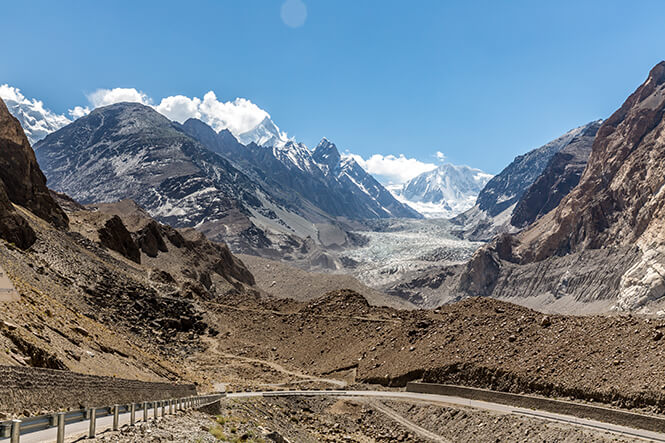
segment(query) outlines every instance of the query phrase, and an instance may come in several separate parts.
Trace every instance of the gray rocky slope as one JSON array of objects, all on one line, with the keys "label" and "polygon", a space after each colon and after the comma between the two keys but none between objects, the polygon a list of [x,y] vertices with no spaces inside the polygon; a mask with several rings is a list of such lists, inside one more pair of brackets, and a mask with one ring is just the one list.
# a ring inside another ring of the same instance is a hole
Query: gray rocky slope
[{"label": "gray rocky slope", "polygon": [[[552,201],[540,204],[535,192],[529,197],[532,201],[519,205],[522,198],[546,169],[555,155],[569,146],[571,151],[576,153],[574,160],[576,164],[585,163],[584,154],[588,154],[600,121],[595,121],[574,129],[546,144],[514,159],[510,164],[488,182],[479,194],[474,207],[454,218],[453,222],[459,226],[460,233],[463,237],[473,240],[487,241],[500,232],[513,232],[536,217],[529,211],[535,211],[535,215],[542,214],[547,208],[556,206],[564,190],[568,191],[575,185],[580,173],[579,167],[575,170],[577,175],[571,173],[571,177],[562,183],[554,183],[556,177],[539,184],[540,189],[549,186],[559,187],[557,196],[552,196]],[[564,156],[556,158],[557,166],[549,167],[556,173],[566,168],[572,157]],[[516,207],[520,207],[517,217],[513,218]]]},{"label": "gray rocky slope", "polygon": [[[340,161],[335,166],[315,162],[316,149],[313,153],[303,145],[290,141],[271,148],[254,144],[243,146],[227,131],[216,132],[200,121],[191,120],[182,125],[169,120],[149,107],[134,103],[121,103],[101,108],[50,135],[35,145],[38,160],[53,189],[67,194],[85,204],[133,199],[159,221],[178,227],[196,227],[213,239],[226,241],[234,250],[276,257],[291,254],[309,254],[321,247],[352,244],[354,240],[344,231],[344,220],[398,216],[420,217],[418,213],[397,201],[360,167]],[[325,148],[337,152],[333,144]]]},{"label": "gray rocky slope", "polygon": [[310,218],[312,206],[334,217],[345,217],[351,219],[368,219],[394,217],[421,218],[419,214],[408,206],[399,202],[378,182],[352,159],[342,159],[336,146],[325,138],[311,151],[303,144],[292,141],[277,144],[275,137],[270,138],[262,145],[251,142],[246,145],[241,144],[229,131],[223,130],[217,133],[208,125],[198,119],[189,119],[182,126],[184,131],[212,151],[224,157],[255,180],[263,183]]}]

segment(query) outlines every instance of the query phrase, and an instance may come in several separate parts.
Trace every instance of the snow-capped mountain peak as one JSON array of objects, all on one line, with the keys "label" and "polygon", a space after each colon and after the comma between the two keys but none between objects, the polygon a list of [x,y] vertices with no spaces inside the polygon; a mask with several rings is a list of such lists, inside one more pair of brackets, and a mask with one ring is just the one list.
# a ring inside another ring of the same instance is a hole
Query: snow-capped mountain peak
[{"label": "snow-capped mountain peak", "polygon": [[246,145],[253,142],[260,146],[266,146],[270,147],[275,146],[282,146],[289,142],[289,139],[269,117],[265,117],[257,126],[252,129],[237,136],[238,139],[241,143]]},{"label": "snow-capped mountain peak", "polygon": [[492,177],[492,175],[471,167],[446,163],[431,171],[421,174],[405,183],[399,188],[390,189],[398,199],[412,207],[428,217],[436,217],[449,218],[467,210],[473,206],[478,195],[485,185]]},{"label": "snow-capped mountain peak", "polygon": [[33,144],[47,136],[48,134],[65,126],[72,121],[65,116],[57,114],[45,108],[42,101],[25,97],[18,88],[4,84],[0,86],[0,98],[2,98],[11,114],[17,118],[21,124],[31,144]]}]

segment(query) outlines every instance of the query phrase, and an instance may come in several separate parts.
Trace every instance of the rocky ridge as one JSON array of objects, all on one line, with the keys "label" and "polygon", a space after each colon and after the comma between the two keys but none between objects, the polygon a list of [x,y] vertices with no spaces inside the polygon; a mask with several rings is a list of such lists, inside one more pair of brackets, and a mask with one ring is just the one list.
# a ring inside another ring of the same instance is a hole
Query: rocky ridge
[{"label": "rocky ridge", "polygon": [[[585,146],[593,143],[593,137],[587,134],[593,133],[593,128],[597,128],[598,122],[593,122],[574,129],[541,147],[519,156],[510,164],[488,182],[479,194],[475,206],[452,220],[460,226],[460,235],[471,240],[488,241],[498,233],[507,232],[514,232],[518,230],[512,223],[513,214],[525,194],[546,169],[555,155],[573,142],[577,148],[569,148],[580,153],[575,157],[577,162],[583,161],[583,156],[578,155],[585,152]],[[559,186],[559,188],[540,192],[550,193],[555,191],[559,193],[570,185],[562,186],[553,179],[543,179],[534,191],[545,186]],[[537,208],[537,214],[548,208],[542,207],[535,195],[530,197],[533,202],[521,204],[520,213],[529,211],[528,207],[534,203]],[[565,157],[557,158],[557,166],[552,164],[552,169],[565,169],[571,158]],[[514,220],[521,225],[525,222],[526,217],[518,215]],[[554,200],[561,200],[558,195]],[[548,175],[557,171],[552,170]]]},{"label": "rocky ridge", "polygon": [[279,192],[279,198],[288,202],[307,218],[317,222],[326,220],[324,214],[334,217],[346,217],[352,219],[366,219],[392,217],[420,217],[418,213],[398,201],[381,185],[354,162],[342,159],[335,145],[325,138],[311,151],[304,145],[290,140],[283,143],[271,143],[267,140],[262,144],[250,142],[246,145],[241,144],[229,131],[223,130],[218,133],[198,119],[189,119],[183,125],[183,130],[214,152],[226,158],[256,181],[264,183],[267,188]]}]

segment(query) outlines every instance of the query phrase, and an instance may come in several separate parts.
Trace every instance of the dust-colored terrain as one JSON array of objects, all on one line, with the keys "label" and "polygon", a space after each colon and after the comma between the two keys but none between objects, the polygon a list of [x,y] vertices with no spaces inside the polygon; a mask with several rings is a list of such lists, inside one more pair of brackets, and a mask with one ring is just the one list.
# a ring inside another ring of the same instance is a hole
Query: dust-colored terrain
[{"label": "dust-colored terrain", "polygon": [[[541,314],[532,310],[492,299],[469,299],[431,311],[401,311],[383,307],[372,307],[358,294],[342,290],[310,303],[256,300],[252,303],[245,300],[242,305],[209,305],[217,319],[220,335],[211,341],[206,351],[192,356],[191,361],[212,381],[242,386],[278,383],[281,378],[293,381],[311,376],[344,379],[351,383],[360,381],[402,386],[409,380],[423,378],[430,381],[455,383],[515,392],[527,392],[557,397],[570,397],[629,407],[643,407],[661,411],[665,404],[665,356],[665,321],[625,315],[576,317]],[[298,376],[288,372],[305,373]]]},{"label": "dust-colored terrain", "polygon": [[153,442],[166,441],[201,442],[225,441],[318,443],[343,441],[363,443],[378,442],[508,442],[518,441],[567,442],[626,442],[630,440],[608,433],[558,423],[548,422],[517,415],[492,413],[470,409],[401,401],[379,401],[348,398],[262,398],[238,400],[223,400],[218,416],[210,416],[200,413],[193,413],[183,416],[168,416],[156,422],[141,423],[135,428],[125,428],[117,432],[108,432],[91,441]]},{"label": "dust-colored terrain", "polygon": [[331,291],[342,289],[350,289],[361,294],[373,305],[407,309],[416,307],[404,299],[388,295],[365,285],[349,274],[341,274],[309,272],[286,263],[254,256],[240,254],[239,257],[255,277],[258,288],[277,298],[288,298],[301,301],[307,301],[321,297]]}]

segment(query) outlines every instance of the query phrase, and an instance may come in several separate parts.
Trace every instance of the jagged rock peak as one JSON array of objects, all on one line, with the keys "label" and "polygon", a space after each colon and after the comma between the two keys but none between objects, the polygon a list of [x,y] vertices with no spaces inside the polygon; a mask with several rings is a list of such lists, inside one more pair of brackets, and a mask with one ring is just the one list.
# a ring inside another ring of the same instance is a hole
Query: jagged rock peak
[{"label": "jagged rock peak", "polygon": [[339,164],[341,160],[341,156],[335,144],[331,142],[327,139],[323,138],[315,148],[312,155],[314,160],[318,163],[328,165],[332,170]]}]

